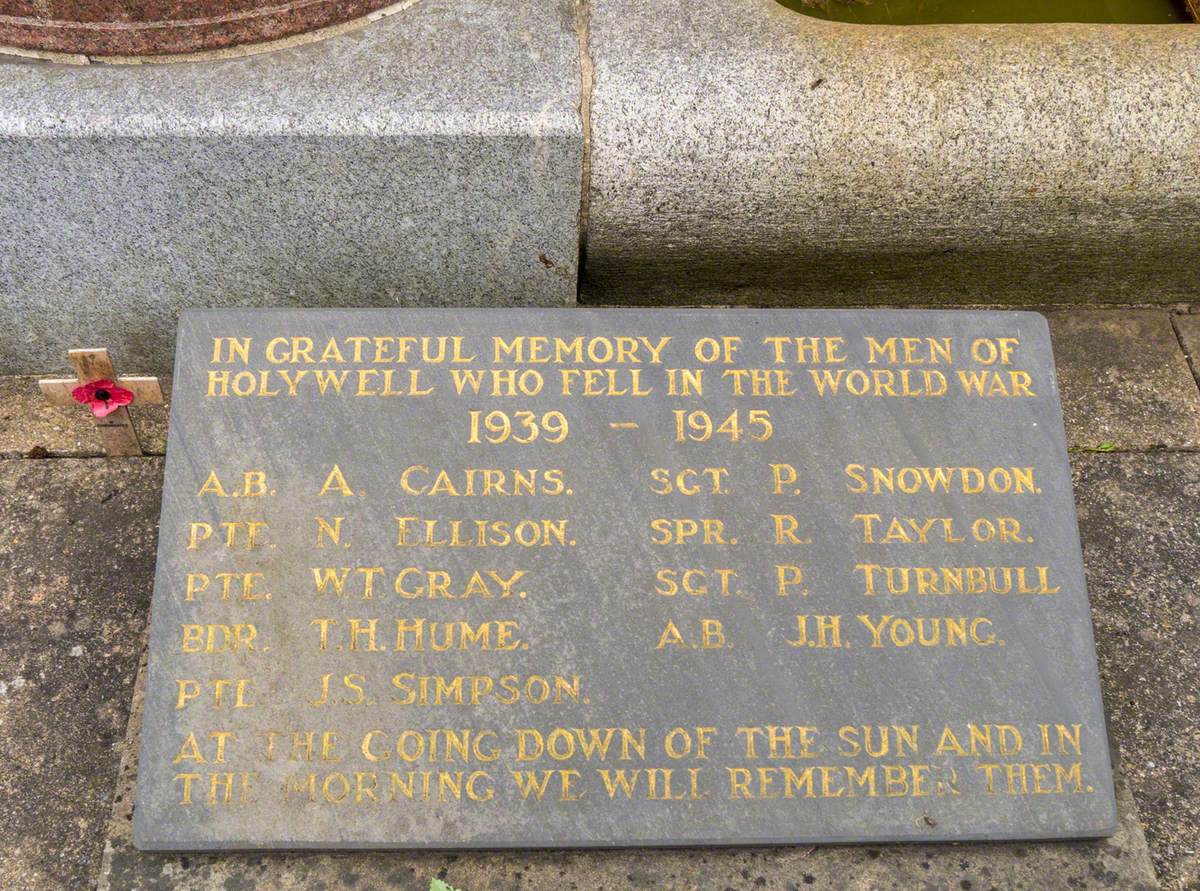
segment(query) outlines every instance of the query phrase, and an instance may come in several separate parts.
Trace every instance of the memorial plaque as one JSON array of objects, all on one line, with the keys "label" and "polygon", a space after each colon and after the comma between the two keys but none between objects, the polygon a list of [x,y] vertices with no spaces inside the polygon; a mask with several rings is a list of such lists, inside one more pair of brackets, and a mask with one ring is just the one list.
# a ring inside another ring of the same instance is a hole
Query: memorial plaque
[{"label": "memorial plaque", "polygon": [[572,310],[192,310],[180,322],[134,826],[142,850],[587,846],[1059,838],[1110,835],[1116,824],[1112,779],[1056,379],[1045,320],[1028,312],[578,309]]}]

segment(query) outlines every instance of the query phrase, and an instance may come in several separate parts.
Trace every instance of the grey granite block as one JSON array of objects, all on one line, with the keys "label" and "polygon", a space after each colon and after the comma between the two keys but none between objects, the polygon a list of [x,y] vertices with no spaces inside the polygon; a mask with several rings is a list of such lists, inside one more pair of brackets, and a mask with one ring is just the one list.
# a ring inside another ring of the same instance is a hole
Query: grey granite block
[{"label": "grey granite block", "polygon": [[40,371],[61,366],[67,347],[108,345],[127,367],[169,370],[177,311],[186,306],[566,305],[575,301],[582,136],[578,108],[580,70],[573,3],[466,0],[451,5],[423,2],[366,28],[311,45],[235,60],[155,66],[64,66],[13,60],[0,65],[0,372]]},{"label": "grey granite block", "polygon": [[596,83],[590,106],[590,188],[583,298],[595,302],[996,303],[1142,302],[1193,299],[1200,286],[1194,239],[1200,212],[1200,30],[1186,26],[996,25],[889,28],[825,23],[794,13],[769,0],[594,0],[589,45]]}]

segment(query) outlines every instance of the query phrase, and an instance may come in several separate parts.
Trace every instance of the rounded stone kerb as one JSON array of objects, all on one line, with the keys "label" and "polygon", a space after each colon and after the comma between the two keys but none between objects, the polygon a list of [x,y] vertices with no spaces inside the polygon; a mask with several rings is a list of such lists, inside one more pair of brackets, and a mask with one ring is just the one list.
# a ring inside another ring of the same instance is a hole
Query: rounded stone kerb
[{"label": "rounded stone kerb", "polygon": [[1187,26],[1024,25],[864,26],[824,22],[793,12],[770,0],[664,0],[651,10],[636,0],[596,0],[591,19],[591,51],[595,72],[591,129],[592,170],[585,292],[604,299],[702,288],[757,299],[862,299],[1044,302],[1063,287],[1082,287],[1088,300],[1180,299],[1200,285],[1193,240],[1200,217],[1200,29]]}]

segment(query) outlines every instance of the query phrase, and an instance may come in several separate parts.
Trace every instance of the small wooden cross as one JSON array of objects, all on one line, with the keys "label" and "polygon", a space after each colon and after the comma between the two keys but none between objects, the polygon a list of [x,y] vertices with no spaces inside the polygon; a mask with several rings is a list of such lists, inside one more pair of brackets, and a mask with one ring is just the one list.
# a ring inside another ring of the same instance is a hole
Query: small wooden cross
[{"label": "small wooden cross", "polygon": [[[117,376],[106,348],[69,350],[69,356],[77,378],[39,380],[39,387],[49,402],[56,405],[69,405],[76,404],[71,391],[79,386],[97,380],[109,380],[132,392],[136,403],[149,404],[160,404],[164,401],[158,378],[143,376]],[[128,410],[124,405],[102,418],[94,419],[107,456],[142,456],[143,452],[132,424]]]}]

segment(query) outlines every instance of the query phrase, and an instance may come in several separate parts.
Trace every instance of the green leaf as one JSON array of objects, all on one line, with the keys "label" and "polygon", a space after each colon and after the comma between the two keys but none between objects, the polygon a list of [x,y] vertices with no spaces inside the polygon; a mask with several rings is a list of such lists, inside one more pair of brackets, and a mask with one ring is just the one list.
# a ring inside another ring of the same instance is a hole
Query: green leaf
[{"label": "green leaf", "polygon": [[455,889],[439,878],[432,878],[429,891],[460,891],[460,889]]}]

